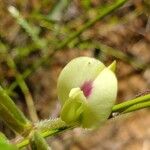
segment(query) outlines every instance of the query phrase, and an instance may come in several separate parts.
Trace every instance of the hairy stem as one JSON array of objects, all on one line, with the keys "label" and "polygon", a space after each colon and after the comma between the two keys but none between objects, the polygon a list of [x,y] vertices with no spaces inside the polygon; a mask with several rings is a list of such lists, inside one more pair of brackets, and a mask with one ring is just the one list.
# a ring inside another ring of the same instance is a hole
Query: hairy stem
[{"label": "hairy stem", "polygon": [[[146,95],[124,102],[120,104],[116,104],[112,109],[112,113],[116,113],[120,115],[131,112],[141,109],[145,108],[149,108],[150,106],[150,94],[146,94]],[[63,131],[75,128],[75,127],[79,126],[78,124],[72,125],[74,126],[69,126],[63,121],[59,118],[57,118],[53,120],[49,120],[41,121],[40,123],[35,125],[37,129],[38,128],[41,132],[41,134],[44,138],[46,137],[55,135]],[[19,149],[29,144],[29,139],[27,138],[20,140],[15,143]],[[113,114],[111,118],[115,117],[113,116]]]}]

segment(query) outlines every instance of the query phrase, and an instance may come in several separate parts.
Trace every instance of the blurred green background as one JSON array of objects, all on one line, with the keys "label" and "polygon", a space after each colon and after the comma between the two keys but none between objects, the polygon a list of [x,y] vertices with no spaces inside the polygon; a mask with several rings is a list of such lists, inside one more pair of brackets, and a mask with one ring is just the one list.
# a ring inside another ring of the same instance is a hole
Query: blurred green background
[{"label": "blurred green background", "polygon": [[[149,0],[116,0],[52,0],[0,0],[0,83],[2,86],[15,101],[15,102],[23,111],[28,117],[34,121],[38,119],[45,119],[51,117],[53,118],[59,116],[60,106],[57,97],[57,92],[56,88],[58,75],[64,66],[72,59],[79,56],[87,56],[94,57],[103,61],[106,65],[110,64],[113,60],[117,60],[117,76],[119,81],[118,102],[136,97],[139,94],[149,91],[150,87],[150,20],[149,13],[150,7]],[[80,129],[71,130],[52,138],[48,138],[48,141],[54,150],[150,150],[150,121],[149,110],[143,110],[108,121],[105,126],[95,131],[87,131]],[[15,135],[0,121],[0,130],[6,134],[11,140]],[[36,109],[38,116],[34,116],[34,109]],[[32,101],[36,104],[32,106]]]}]

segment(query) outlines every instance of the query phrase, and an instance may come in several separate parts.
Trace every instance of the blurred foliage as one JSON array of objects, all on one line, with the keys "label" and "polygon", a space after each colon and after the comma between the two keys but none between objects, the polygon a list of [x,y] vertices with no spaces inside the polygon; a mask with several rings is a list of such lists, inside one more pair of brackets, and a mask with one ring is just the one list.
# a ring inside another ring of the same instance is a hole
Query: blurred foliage
[{"label": "blurred foliage", "polygon": [[0,150],[17,150],[17,148],[15,146],[11,145],[7,139],[4,134],[0,133]]},{"label": "blurred foliage", "polygon": [[[56,82],[56,78],[61,67],[65,65],[69,59],[82,55],[93,56],[107,63],[115,59],[120,63],[125,62],[125,65],[131,64],[127,68],[123,65],[118,69],[119,75],[125,79],[130,76],[136,73],[138,74],[143,73],[148,79],[149,77],[148,70],[150,66],[149,45],[150,37],[149,0],[138,0],[128,1],[123,7],[119,8],[105,16],[105,18],[100,17],[117,3],[120,3],[124,0],[80,0],[59,0],[55,1],[43,0],[30,0],[32,1],[22,0],[6,1],[0,0],[0,17],[1,21],[0,26],[0,83],[10,96],[15,99],[17,103],[27,116],[31,115],[26,109],[28,99],[36,102],[35,106],[38,110],[38,115],[42,118],[48,117],[50,112],[54,109],[49,109],[49,102],[52,98],[56,100],[56,90],[54,90]],[[135,93],[141,88],[137,85],[130,89]],[[48,78],[51,82],[49,88],[45,90],[48,82]],[[143,84],[144,88],[149,88],[149,84]],[[46,72],[51,69],[53,71],[50,75]],[[122,98],[122,91],[118,94]],[[124,93],[127,97],[132,95]],[[129,72],[123,76],[124,72]],[[47,111],[43,109],[47,106]],[[34,76],[37,72],[38,77]],[[140,82],[138,78],[139,85],[144,79]],[[39,74],[43,74],[41,78]],[[40,84],[44,84],[43,88]],[[11,133],[7,134],[11,137]],[[124,84],[121,88],[124,89]],[[45,114],[40,112],[45,111]],[[149,79],[145,81],[148,83]],[[25,104],[24,100],[27,100]],[[29,110],[33,110],[30,107]]]}]

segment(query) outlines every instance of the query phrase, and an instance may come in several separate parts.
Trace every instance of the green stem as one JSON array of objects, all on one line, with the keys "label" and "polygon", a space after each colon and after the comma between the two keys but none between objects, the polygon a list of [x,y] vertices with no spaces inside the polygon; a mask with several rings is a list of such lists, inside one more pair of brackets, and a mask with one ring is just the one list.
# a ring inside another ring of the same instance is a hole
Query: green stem
[{"label": "green stem", "polygon": [[[68,127],[69,128],[59,129],[52,130],[45,132],[41,133],[42,137],[44,138],[55,135],[64,131],[67,130],[72,129]],[[19,149],[20,149],[28,145],[29,143],[29,138],[27,138],[23,139],[23,140],[18,142],[16,145]]]},{"label": "green stem", "polygon": [[86,30],[92,26],[97,22],[100,20],[101,20],[106,16],[110,14],[114,11],[121,7],[124,3],[128,1],[129,0],[118,0],[118,1],[104,9],[103,10],[97,17],[92,20],[89,21],[77,31],[71,34],[70,37],[69,37],[63,41],[62,41],[57,48],[57,49],[61,49],[63,48],[74,39],[79,36]]},{"label": "green stem", "polygon": [[38,28],[37,30],[37,28],[32,26],[28,23],[26,19],[24,19],[22,15],[20,13],[15,7],[11,6],[7,8],[9,9],[8,10],[12,16],[16,19],[17,23],[25,30],[32,39],[33,41],[38,47],[43,49],[46,48],[46,44],[44,40],[43,42],[43,39],[39,38]]},{"label": "green stem", "polygon": [[33,99],[28,87],[24,80],[23,76],[19,73],[21,72],[18,72],[17,67],[14,61],[8,53],[7,56],[7,63],[10,68],[14,70],[16,74],[15,76],[16,80],[22,91],[24,95],[26,102],[30,117],[33,122],[37,122],[38,120],[38,118],[37,113],[35,108]]},{"label": "green stem", "polygon": [[150,100],[145,102],[139,103],[138,103],[125,109],[122,113],[123,114],[131,112],[145,108],[146,108],[150,107]]},{"label": "green stem", "polygon": [[150,101],[150,94],[146,94],[148,95],[141,96],[131,100],[129,100],[125,102],[118,104],[113,107],[112,112],[122,112],[124,110],[128,111],[125,109],[136,104],[144,102]]},{"label": "green stem", "polygon": [[77,43],[79,50],[87,49],[91,49],[98,48],[100,51],[101,52],[107,55],[108,56],[112,56],[123,61],[132,65],[135,69],[140,70],[145,70],[145,69],[150,67],[150,64],[144,63],[144,62],[140,60],[135,57],[131,56],[133,57],[130,56],[118,49],[114,48],[102,43],[101,41],[101,43],[98,41],[91,41],[89,38],[88,40],[80,41],[78,42],[80,43]]},{"label": "green stem", "polygon": [[[116,113],[120,115],[131,112],[141,109],[145,108],[149,108],[150,106],[150,94],[146,94],[148,95],[141,96],[137,98],[124,102],[120,104],[116,104],[112,109],[112,113]],[[58,119],[42,121],[38,124],[35,125],[37,129],[41,132],[42,137],[47,137],[55,135],[63,131],[75,128],[75,127],[80,126],[77,124],[73,126],[67,126],[67,124],[59,118],[56,118]],[[29,139],[27,138],[20,141],[16,141],[18,142],[16,144],[18,148],[21,148],[29,144]],[[114,117],[113,114],[112,117]]]},{"label": "green stem", "polygon": [[100,48],[101,51],[108,55],[114,56],[114,57],[124,61],[125,62],[129,63],[130,64],[137,69],[139,69],[143,70],[149,67],[150,67],[150,65],[147,64],[141,61],[134,57],[131,57],[126,54],[120,50],[116,49],[113,48],[104,44],[97,42],[93,43],[99,48]]},{"label": "green stem", "polygon": [[[52,59],[49,58],[52,57],[56,51],[60,50],[66,46],[77,37],[79,36],[86,30],[92,26],[97,22],[101,20],[105,17],[113,12],[119,8],[125,3],[129,0],[118,0],[111,5],[106,8],[96,17],[92,20],[89,21],[82,26],[78,31],[74,32],[66,39],[65,39],[61,42],[60,42],[59,46],[54,49],[49,55],[49,56],[47,55],[46,57],[42,57],[37,63],[34,63],[31,69],[27,69],[23,74],[22,76],[25,78],[31,74],[33,70],[34,71],[35,70],[40,66],[46,62]],[[9,91],[13,90],[17,85],[17,81],[13,82],[9,89],[10,89]]]},{"label": "green stem", "polygon": [[[10,55],[9,56],[8,49],[11,47],[7,46],[7,48],[5,45],[4,49],[5,47],[5,53],[7,64],[15,73],[16,82],[15,80],[14,84],[12,84],[13,88],[15,88],[17,84],[19,85],[24,95],[26,102],[30,117],[33,122],[37,122],[38,120],[38,116],[35,108],[33,99],[28,87],[25,81],[24,82],[24,78],[30,73],[28,72],[25,73],[27,74],[22,75],[18,70],[14,60],[13,59]],[[8,89],[7,91],[6,89],[7,94],[10,94],[12,90]],[[0,43],[2,43],[1,40]]]},{"label": "green stem", "polygon": [[[76,126],[69,126],[63,121],[59,118],[55,118],[57,119],[51,119],[42,121],[36,124],[35,125],[35,129],[39,129],[38,130],[41,134],[43,138],[47,138],[45,137],[56,135],[56,134],[61,132],[75,127]],[[18,140],[15,141],[17,141],[16,146],[19,148],[21,148],[29,144],[29,138],[24,138],[26,139],[21,139],[18,143]]]}]

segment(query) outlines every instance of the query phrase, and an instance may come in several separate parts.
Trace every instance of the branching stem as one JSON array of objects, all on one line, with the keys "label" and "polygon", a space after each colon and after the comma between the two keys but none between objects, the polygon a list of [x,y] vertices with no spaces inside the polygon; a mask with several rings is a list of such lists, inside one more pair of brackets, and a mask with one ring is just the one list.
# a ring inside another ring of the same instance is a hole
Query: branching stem
[{"label": "branching stem", "polygon": [[[134,99],[123,102],[124,103],[116,104],[112,109],[112,113],[118,113],[116,114],[120,115],[131,112],[141,109],[145,108],[149,108],[150,106],[150,94],[146,94],[146,95],[138,97]],[[78,124],[72,125],[74,126],[69,126],[59,118],[55,118],[57,119],[51,120],[43,121],[43,126],[41,121],[39,124],[39,128],[37,123],[36,127],[37,126],[38,127],[41,132],[41,134],[44,138],[55,135],[66,130],[72,129],[79,126]],[[21,148],[29,144],[29,139],[27,138],[24,139],[19,141],[18,140],[16,144],[18,148]],[[113,114],[111,118],[115,117],[113,116]],[[55,127],[56,125],[56,129]]]},{"label": "branching stem", "polygon": [[[62,49],[66,46],[72,41],[76,38],[78,37],[85,31],[91,27],[96,23],[101,20],[105,17],[109,15],[110,14],[115,11],[128,1],[129,0],[116,0],[116,2],[114,2],[114,3],[110,5],[106,8],[98,15],[93,19],[87,22],[78,30],[72,33],[69,37],[65,39],[55,48],[53,50],[50,54],[45,57],[45,56],[40,59],[40,60],[33,64],[32,68],[28,69],[22,73],[22,76],[25,78],[27,78],[32,72],[38,68],[43,64],[45,64],[45,62],[50,61],[52,57],[56,52],[57,51],[61,50]],[[9,88],[9,92],[10,92],[18,85],[16,81],[14,82],[13,82]]]}]

